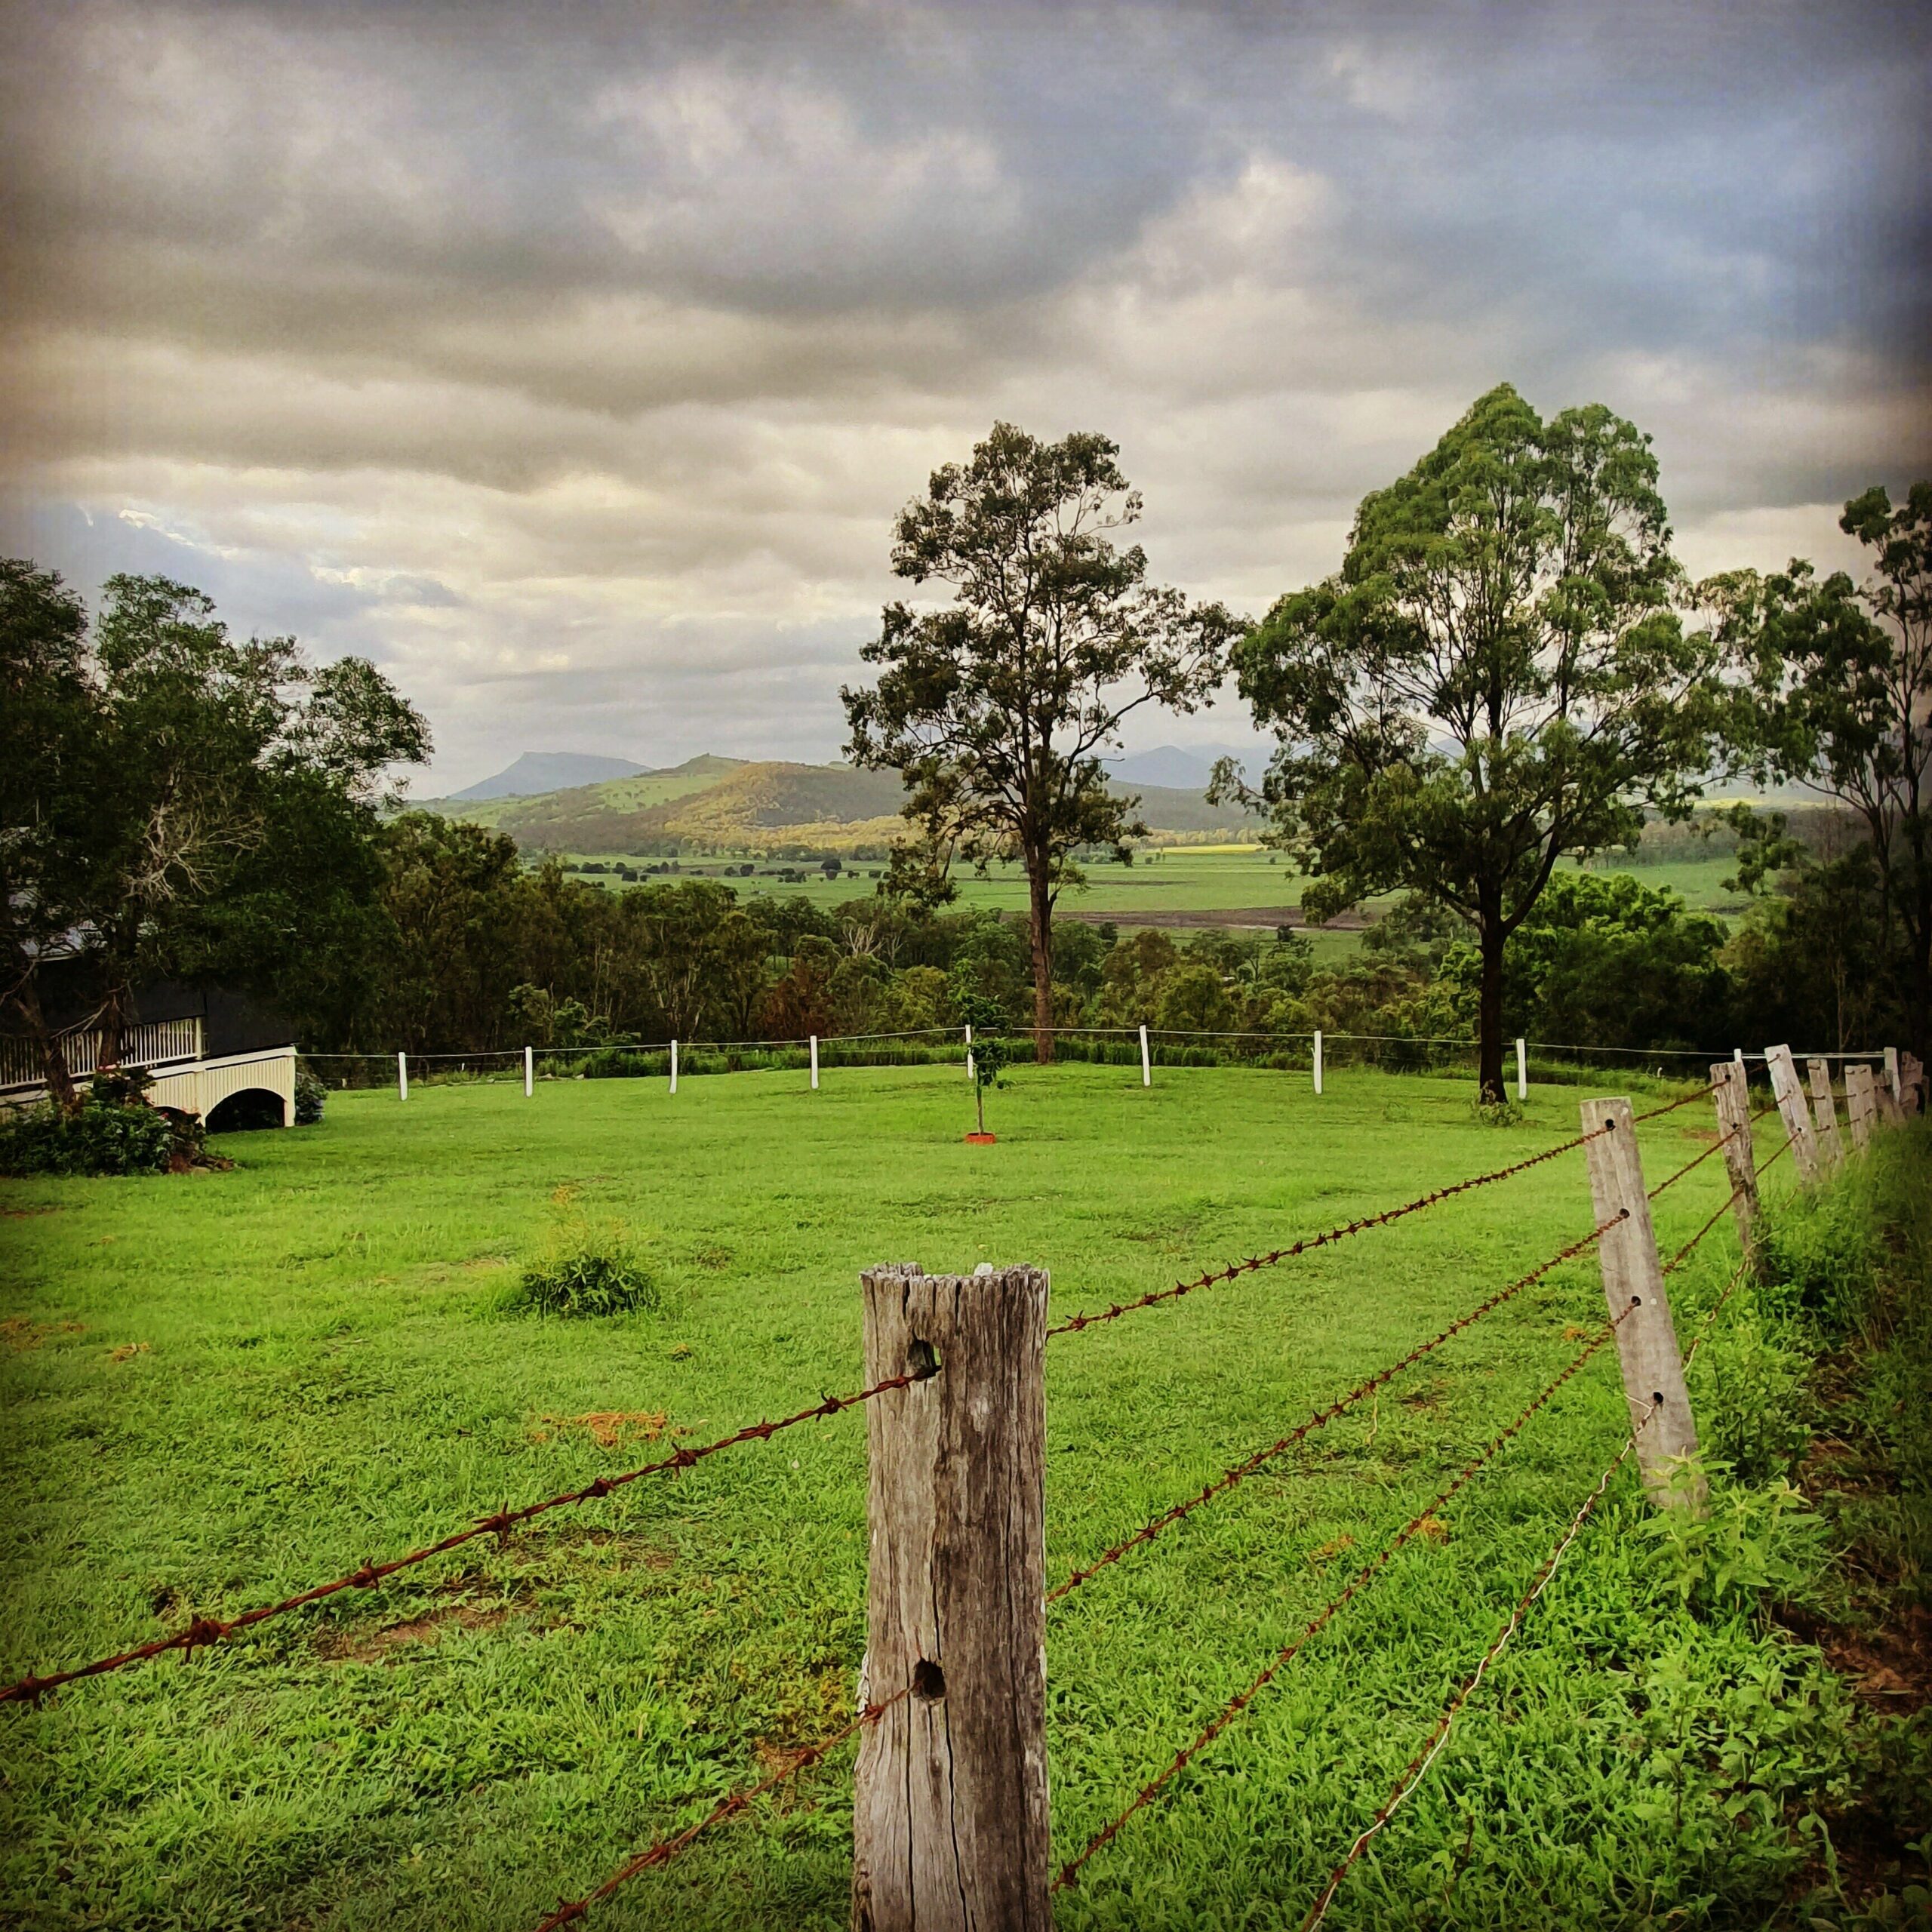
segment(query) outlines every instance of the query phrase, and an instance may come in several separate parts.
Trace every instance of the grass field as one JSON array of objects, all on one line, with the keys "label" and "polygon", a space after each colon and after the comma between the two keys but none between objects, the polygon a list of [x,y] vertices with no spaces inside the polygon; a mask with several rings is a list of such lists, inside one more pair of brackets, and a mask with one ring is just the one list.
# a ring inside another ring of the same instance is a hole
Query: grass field
[{"label": "grass field", "polygon": [[[1318,1102],[1300,1078],[1245,1069],[1166,1072],[1149,1092],[1121,1069],[1021,1069],[989,1104],[999,1146],[968,1148],[966,1084],[946,1068],[841,1072],[814,1096],[797,1075],[563,1084],[333,1095],[321,1128],[229,1138],[234,1171],[162,1181],[6,1183],[5,1674],[60,1666],[300,1587],[464,1523],[857,1383],[859,1269],[891,1259],[945,1270],[1024,1259],[1051,1268],[1057,1314],[1125,1297],[1521,1156],[1577,1131],[1577,1091],[1536,1092],[1520,1124],[1479,1124],[1465,1082],[1349,1072]],[[849,1712],[863,1638],[864,1423],[849,1414],[740,1451],[200,1653],[72,1687],[41,1709],[0,1711],[0,1918],[37,1927],[518,1927]],[[1776,1857],[1681,1828],[1718,1775],[1657,1731],[1658,1684],[1764,1670],[1739,1630],[1678,1616],[1658,1595],[1623,1500],[1589,1534],[1421,1790],[1337,1899],[1331,1925],[1748,1924],[1783,1880]],[[1350,1417],[1073,1595],[1049,1617],[1050,1751],[1057,1853],[1075,1850],[1573,1351],[1604,1312],[1594,1262],[1570,1263]],[[1617,1444],[1625,1408],[1607,1350],[1411,1549],[1059,1902],[1065,1927],[1294,1927]],[[1577,1154],[1305,1259],[1051,1344],[1048,1360],[1048,1576],[1057,1578],[1589,1226],[1582,1155]],[[623,1889],[593,1926],[843,1926],[849,1856],[850,1753]],[[645,1244],[669,1297],[656,1315],[571,1324],[511,1319],[496,1304],[566,1183]],[[1707,1161],[1658,1204],[1666,1253],[1721,1200],[1721,1161]],[[1710,1139],[1701,1104],[1642,1130],[1653,1180]],[[1673,1284],[1681,1318],[1714,1295],[1734,1254],[1727,1224]],[[1795,1663],[1788,1695],[1823,1724],[1831,1693]]]},{"label": "grass field", "polygon": [[[1124,925],[1157,922],[1175,915],[1297,906],[1306,880],[1291,863],[1260,848],[1169,847],[1140,852],[1131,865],[1094,864],[1087,867],[1088,888],[1063,894],[1063,912],[1114,918]],[[1721,884],[1737,868],[1734,856],[1632,865],[1626,854],[1611,854],[1593,863],[1595,871],[1631,870],[1644,884],[1680,892],[1693,908],[1736,913],[1743,902]],[[795,884],[770,876],[729,881],[740,893],[800,896],[828,909],[869,892],[876,866],[863,861],[829,881],[814,866],[799,862],[783,862],[805,876]],[[964,867],[955,872],[960,904],[1024,916],[1028,899],[1023,870],[1001,864],[983,879]],[[1339,930],[1312,934],[1318,947],[1340,955],[1358,944],[1358,934]],[[681,876],[717,876],[736,860],[691,860],[681,862]],[[571,856],[610,863],[623,854],[586,854]],[[774,872],[780,862],[760,861],[760,874]],[[1371,913],[1391,902],[1370,901]]]}]

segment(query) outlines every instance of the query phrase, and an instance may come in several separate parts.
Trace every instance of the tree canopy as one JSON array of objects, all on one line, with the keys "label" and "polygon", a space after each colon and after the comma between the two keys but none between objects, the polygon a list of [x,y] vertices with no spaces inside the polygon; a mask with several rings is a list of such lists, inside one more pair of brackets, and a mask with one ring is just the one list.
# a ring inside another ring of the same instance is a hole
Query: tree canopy
[{"label": "tree canopy", "polygon": [[[1715,633],[1739,675],[1732,733],[1758,779],[1796,783],[1852,808],[1863,823],[1881,900],[1878,965],[1901,939],[1906,981],[1906,1026],[1914,1052],[1932,1058],[1932,481],[1919,481],[1896,508],[1884,489],[1875,487],[1846,503],[1840,526],[1868,548],[1873,574],[1863,586],[1841,571],[1820,579],[1811,564],[1797,559],[1783,573],[1730,572],[1698,586],[1699,600],[1716,614]],[[1800,855],[1777,835],[1782,824],[1774,817],[1756,867]]]},{"label": "tree canopy", "polygon": [[[1647,811],[1676,817],[1690,811],[1712,758],[1718,716],[1716,647],[1685,632],[1675,610],[1682,588],[1648,437],[1599,405],[1571,408],[1545,422],[1510,386],[1485,394],[1409,473],[1362,500],[1338,574],[1282,598],[1234,652],[1241,691],[1280,744],[1262,786],[1273,833],[1314,875],[1303,904],[1321,918],[1376,894],[1401,888],[1438,903],[1472,928],[1480,958],[1479,1078],[1485,1099],[1502,1099],[1503,949],[1548,884],[1558,860],[1635,841]],[[1223,768],[1215,795],[1245,790],[1238,774]]]},{"label": "tree canopy", "polygon": [[110,1060],[140,984],[159,977],[213,977],[304,997],[318,991],[308,969],[373,906],[379,875],[372,845],[388,769],[427,755],[427,727],[371,663],[354,657],[312,668],[289,637],[236,641],[202,593],[160,577],[114,577],[90,632],[84,608],[53,576],[18,561],[0,568],[0,625],[9,690],[35,730],[32,753],[4,791],[9,930],[8,1005],[42,1044],[51,1090],[64,1100],[72,1093],[40,1000],[46,966],[60,960],[96,1001]]},{"label": "tree canopy", "polygon": [[997,423],[967,463],[943,465],[897,520],[891,561],[895,574],[915,583],[951,586],[950,603],[918,611],[901,601],[886,606],[880,636],[862,654],[882,669],[876,687],[843,691],[855,763],[901,771],[911,794],[904,811],[921,835],[897,854],[891,884],[940,900],[951,860],[1018,860],[1028,878],[1036,1024],[1045,1057],[1052,1056],[1051,912],[1063,887],[1078,879],[1074,854],[1099,847],[1125,860],[1128,839],[1144,832],[1131,800],[1113,795],[1100,759],[1129,713],[1149,703],[1190,712],[1208,699],[1220,681],[1237,621],[1219,604],[1191,604],[1178,590],[1149,585],[1142,548],[1117,546],[1112,534],[1138,520],[1142,502],[1118,468],[1117,445],[1089,432],[1044,443],[1011,424]]}]

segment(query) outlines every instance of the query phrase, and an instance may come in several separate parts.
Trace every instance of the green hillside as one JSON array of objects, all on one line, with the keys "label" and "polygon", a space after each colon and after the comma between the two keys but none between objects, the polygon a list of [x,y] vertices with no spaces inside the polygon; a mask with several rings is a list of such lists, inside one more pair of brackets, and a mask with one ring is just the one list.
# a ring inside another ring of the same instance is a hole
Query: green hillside
[{"label": "green hillside", "polygon": [[[423,808],[506,832],[531,852],[640,854],[841,852],[883,847],[902,833],[903,789],[897,774],[830,764],[743,761],[706,755],[673,768],[552,793],[485,801],[426,800]],[[1173,787],[1118,786],[1116,791],[1140,798],[1140,815],[1155,833],[1235,837],[1257,829],[1258,822],[1238,811],[1209,805],[1201,794]]]}]

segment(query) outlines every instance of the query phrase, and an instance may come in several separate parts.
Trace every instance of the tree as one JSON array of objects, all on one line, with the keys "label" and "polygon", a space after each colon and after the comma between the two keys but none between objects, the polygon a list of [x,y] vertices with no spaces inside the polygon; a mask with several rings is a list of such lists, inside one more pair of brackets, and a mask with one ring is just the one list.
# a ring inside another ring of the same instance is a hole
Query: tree
[{"label": "tree", "polygon": [[1881,891],[1882,948],[1890,951],[1894,923],[1903,936],[1906,971],[1906,1026],[1912,1051],[1932,1059],[1932,828],[1927,817],[1932,783],[1932,481],[1919,481],[1896,509],[1884,489],[1875,488],[1847,503],[1840,525],[1872,552],[1874,575],[1861,587],[1841,571],[1819,580],[1810,563],[1795,560],[1783,574],[1730,573],[1698,586],[1698,599],[1717,613],[1715,634],[1743,676],[1734,731],[1758,778],[1795,782],[1854,809],[1863,822]]},{"label": "tree", "polygon": [[1006,1013],[996,1001],[971,992],[957,999],[956,1004],[961,1023],[971,1029],[971,1057],[974,1078],[978,1134],[985,1134],[984,1094],[988,1088],[1002,1084],[1001,1077],[1011,1060],[1011,1048],[1000,1032],[1008,1023]]},{"label": "tree", "polygon": [[[288,637],[236,643],[200,592],[161,577],[112,577],[90,639],[80,606],[29,565],[12,564],[0,576],[0,629],[43,741],[35,746],[32,795],[6,801],[11,918],[52,930],[99,1001],[103,1064],[112,1063],[141,983],[168,976],[217,977],[267,988],[310,951],[352,926],[374,900],[378,877],[371,851],[387,768],[427,755],[427,728],[370,663],[353,658],[312,670]],[[39,968],[54,953],[44,943],[34,949],[10,1002],[33,1024]],[[50,1090],[70,1094],[56,1044],[43,1037]]]},{"label": "tree", "polygon": [[1128,839],[1143,833],[1131,800],[1112,795],[1098,754],[1118,741],[1122,719],[1148,703],[1190,712],[1208,699],[1219,683],[1237,623],[1220,605],[1192,605],[1177,590],[1149,586],[1141,548],[1118,549],[1110,534],[1137,520],[1142,503],[1117,466],[1118,446],[1101,435],[1080,432],[1045,444],[1010,424],[998,423],[966,463],[944,465],[897,520],[891,558],[894,574],[913,583],[951,585],[950,604],[916,612],[902,601],[886,606],[881,635],[862,654],[884,669],[875,688],[843,691],[855,764],[901,771],[911,794],[904,810],[925,863],[895,859],[888,882],[931,904],[931,877],[957,855],[983,868],[995,858],[1019,861],[1028,877],[1032,964],[1040,1057],[1052,1059],[1052,910],[1062,888],[1081,879],[1070,856],[1081,847],[1104,848],[1126,863]]},{"label": "tree", "polygon": [[0,1003],[23,1024],[42,1060],[51,1097],[69,1112],[77,1100],[63,1053],[42,1008],[38,975],[44,964],[70,952],[84,904],[76,854],[87,845],[99,804],[97,694],[86,672],[85,605],[54,573],[39,571],[26,560],[0,559],[0,687],[8,719],[8,750],[0,762],[0,931],[5,933]]},{"label": "tree", "polygon": [[1265,803],[1275,818],[1272,835],[1313,873],[1303,909],[1323,919],[1373,894],[1403,888],[1445,906],[1473,930],[1480,961],[1479,1081],[1485,1101],[1503,1100],[1504,950],[1563,858],[1636,842],[1647,808],[1669,818],[1687,815],[1711,758],[1717,709],[1716,646],[1686,634],[1673,609],[1681,586],[1648,438],[1599,405],[1568,410],[1546,423],[1506,384],[1484,395],[1411,472],[1360,503],[1340,574],[1282,598],[1235,652],[1241,692],[1280,743],[1258,801],[1226,764],[1211,795]]}]

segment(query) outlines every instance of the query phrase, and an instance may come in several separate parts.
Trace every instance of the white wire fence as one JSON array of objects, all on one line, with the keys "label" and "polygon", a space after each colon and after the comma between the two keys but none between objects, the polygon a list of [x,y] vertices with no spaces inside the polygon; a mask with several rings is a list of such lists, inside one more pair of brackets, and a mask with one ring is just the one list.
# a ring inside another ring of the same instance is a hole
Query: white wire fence
[{"label": "white wire fence", "polygon": [[[752,1071],[802,1072],[816,1090],[824,1072],[858,1067],[947,1066],[971,1073],[974,1052],[971,1027],[936,1026],[891,1031],[769,1039],[692,1039],[507,1048],[464,1052],[377,1051],[304,1054],[303,1060],[325,1084],[343,1090],[392,1086],[405,1100],[413,1084],[519,1084],[531,1094],[540,1082],[592,1078],[666,1080],[675,1092],[680,1078]],[[1476,1073],[1479,1044],[1470,1037],[1323,1031],[1293,1033],[1241,1029],[1071,1026],[1051,1029],[1051,1057],[1055,1062],[1110,1065],[1139,1071],[1143,1085],[1161,1069],[1242,1066],[1304,1075],[1319,1095],[1334,1072],[1358,1069],[1417,1074]],[[1519,1099],[1534,1085],[1585,1086],[1608,1075],[1641,1075],[1663,1083],[1702,1077],[1715,1059],[1734,1058],[1751,1078],[1768,1078],[1765,1053],[1682,1047],[1629,1048],[1518,1038],[1509,1043],[1503,1068],[1506,1086]],[[1895,1048],[1799,1053],[1799,1063],[1817,1060],[1841,1070],[1862,1063],[1894,1085]],[[1022,1026],[1001,1029],[1011,1059],[1044,1061],[1041,1029]]]}]

